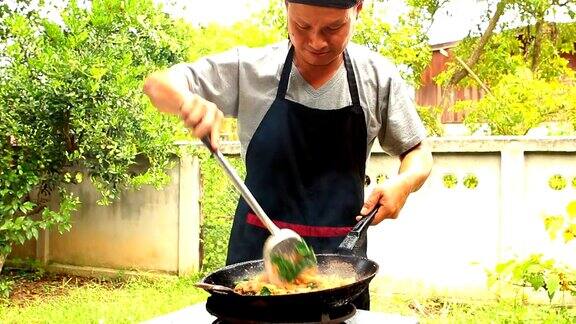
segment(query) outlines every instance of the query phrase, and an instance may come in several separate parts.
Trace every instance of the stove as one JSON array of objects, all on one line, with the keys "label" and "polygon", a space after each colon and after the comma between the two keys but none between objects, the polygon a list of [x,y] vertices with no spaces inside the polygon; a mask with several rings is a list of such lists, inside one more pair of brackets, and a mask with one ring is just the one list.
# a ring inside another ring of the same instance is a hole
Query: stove
[{"label": "stove", "polygon": [[[369,324],[373,323],[384,324],[418,324],[418,320],[414,317],[404,316],[397,314],[393,314],[374,311],[357,310],[353,305],[345,305],[320,314],[312,312],[314,318],[310,318],[302,317],[302,314],[310,316],[309,312],[305,311],[299,315],[292,311],[289,317],[285,317],[281,320],[270,318],[255,319],[255,314],[238,313],[232,305],[227,305],[227,309],[225,314],[217,307],[222,307],[225,305],[215,305],[209,300],[182,309],[144,322],[146,324],[173,324],[180,323],[203,324],[275,323],[291,324],[300,323],[318,323]],[[234,311],[229,312],[230,308]],[[251,315],[247,317],[242,315]],[[216,313],[219,317],[214,316]]]},{"label": "stove", "polygon": [[354,316],[356,312],[355,306],[351,304],[346,304],[342,306],[322,309],[323,308],[310,307],[306,308],[272,307],[268,305],[265,307],[243,307],[239,305],[223,302],[222,299],[216,299],[209,297],[206,303],[206,309],[209,313],[217,318],[213,323],[230,324],[246,324],[269,323],[273,324],[278,323],[291,323],[295,324],[302,323],[313,323],[336,324],[343,323]]}]

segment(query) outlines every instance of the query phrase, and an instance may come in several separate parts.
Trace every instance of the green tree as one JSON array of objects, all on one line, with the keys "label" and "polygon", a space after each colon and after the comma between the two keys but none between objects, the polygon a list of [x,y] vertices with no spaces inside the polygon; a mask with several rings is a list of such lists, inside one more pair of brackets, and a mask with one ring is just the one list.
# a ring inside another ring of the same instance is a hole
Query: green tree
[{"label": "green tree", "polygon": [[[455,89],[462,86],[481,86],[485,91],[485,97],[478,102],[466,101],[457,103],[453,108],[467,112],[464,122],[474,131],[481,123],[487,123],[493,135],[524,135],[531,128],[548,121],[570,121],[573,125],[576,118],[576,111],[573,100],[566,95],[574,93],[574,71],[569,68],[565,55],[576,54],[576,23],[558,23],[551,21],[549,17],[562,13],[576,18],[576,1],[569,0],[482,0],[488,9],[484,14],[483,28],[471,33],[452,50],[452,59],[445,70],[437,76],[436,81],[444,86],[442,106],[446,109]],[[439,3],[435,1],[422,1],[422,5],[432,7],[433,11],[453,1],[446,0]],[[502,18],[508,15],[518,17],[513,26]]]},{"label": "green tree", "polygon": [[431,52],[426,34],[422,24],[424,22],[422,8],[415,6],[418,4],[412,4],[408,14],[399,18],[398,24],[393,25],[386,22],[379,18],[377,8],[374,3],[365,5],[363,10],[360,15],[352,41],[365,45],[384,56],[389,58],[401,68],[401,72],[406,79],[413,85],[418,85],[420,81],[421,75],[430,62],[431,56]]},{"label": "green tree", "polygon": [[[88,9],[77,6],[75,1],[69,2],[61,13],[63,25],[39,18],[37,10],[25,15],[18,12],[9,13],[0,21],[9,45],[1,49],[0,56],[6,59],[6,63],[0,66],[0,234],[0,256],[9,253],[13,244],[38,236],[38,229],[56,226],[61,232],[70,228],[70,216],[80,202],[70,189],[72,185],[89,178],[101,194],[100,203],[107,204],[118,198],[122,187],[149,184],[159,187],[169,180],[165,170],[170,166],[170,158],[179,152],[173,144],[174,134],[180,132],[178,124],[156,112],[143,97],[141,90],[142,80],[151,71],[183,60],[187,52],[186,41],[190,28],[184,23],[171,20],[148,0],[94,0]],[[145,161],[148,166],[143,169],[133,169],[138,160]],[[55,207],[48,203],[50,198],[55,196],[59,198],[59,206]]]},{"label": "green tree", "polygon": [[[571,17],[576,17],[576,2],[572,0],[502,0],[496,1],[484,0],[488,7],[495,9],[484,14],[485,28],[472,33],[460,43],[454,51],[454,55],[463,59],[468,67],[476,73],[483,82],[489,85],[495,85],[501,77],[510,74],[514,74],[518,68],[528,68],[534,72],[537,78],[548,80],[572,74],[567,61],[562,55],[576,53],[574,45],[576,41],[576,24],[572,23],[561,24],[545,20],[552,14],[562,12]],[[476,82],[470,78],[467,69],[458,62],[452,61],[445,72],[438,77],[439,82],[449,87],[474,84]],[[513,27],[500,19],[507,14],[518,16],[521,27]]]},{"label": "green tree", "polygon": [[455,104],[454,110],[463,110],[467,112],[464,122],[474,132],[482,123],[486,123],[489,127],[492,135],[525,135],[530,129],[539,125],[544,122],[548,122],[565,120],[571,121],[576,129],[573,117],[576,116],[576,87],[556,80],[548,81],[536,78],[530,69],[519,69],[516,74],[503,76],[499,82],[492,88],[492,92],[481,100],[477,101],[461,101]]}]

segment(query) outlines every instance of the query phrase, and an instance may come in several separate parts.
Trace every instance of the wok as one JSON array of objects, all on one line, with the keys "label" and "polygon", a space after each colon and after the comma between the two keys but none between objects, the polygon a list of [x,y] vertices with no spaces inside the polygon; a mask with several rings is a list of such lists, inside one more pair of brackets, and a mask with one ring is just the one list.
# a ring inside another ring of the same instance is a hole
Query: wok
[{"label": "wok", "polygon": [[286,309],[286,307],[318,307],[324,309],[338,307],[347,304],[358,296],[365,290],[378,271],[378,263],[363,257],[355,255],[356,249],[366,238],[366,232],[379,208],[375,208],[370,214],[359,221],[343,240],[335,254],[316,254],[320,273],[335,274],[345,277],[355,276],[356,281],[350,284],[330,289],[300,293],[281,295],[240,295],[233,290],[237,282],[253,277],[264,270],[263,260],[254,260],[230,265],[210,273],[199,282],[196,286],[204,289],[211,294],[210,299],[214,302],[225,305],[233,305],[239,308],[246,307],[246,309],[263,308],[270,310],[275,308],[280,309]]}]

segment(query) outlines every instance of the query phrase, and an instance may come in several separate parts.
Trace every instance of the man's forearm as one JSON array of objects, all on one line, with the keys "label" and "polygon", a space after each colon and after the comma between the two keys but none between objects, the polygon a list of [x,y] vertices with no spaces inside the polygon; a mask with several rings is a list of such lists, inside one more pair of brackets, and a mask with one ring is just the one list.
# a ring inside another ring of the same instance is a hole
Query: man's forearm
[{"label": "man's forearm", "polygon": [[173,74],[168,70],[155,72],[146,78],[143,89],[144,93],[149,97],[153,105],[163,112],[175,114],[179,114],[179,109],[189,91],[187,87],[187,83],[185,77]]},{"label": "man's forearm", "polygon": [[422,142],[407,153],[400,157],[401,161],[398,176],[399,180],[403,182],[407,189],[408,193],[417,191],[424,183],[428,177],[432,169],[433,161],[431,150],[426,142]]}]

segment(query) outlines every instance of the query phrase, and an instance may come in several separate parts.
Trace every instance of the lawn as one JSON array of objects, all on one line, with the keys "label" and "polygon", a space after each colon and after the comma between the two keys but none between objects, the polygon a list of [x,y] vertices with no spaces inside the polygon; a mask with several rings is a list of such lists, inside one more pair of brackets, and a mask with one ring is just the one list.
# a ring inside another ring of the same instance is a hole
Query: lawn
[{"label": "lawn", "polygon": [[62,275],[44,275],[40,276],[18,274],[15,278],[10,299],[0,305],[0,323],[132,323],[141,321],[185,307],[205,299],[208,295],[202,290],[194,287],[194,283],[198,281],[199,275],[179,278],[135,279],[137,278],[93,279]]},{"label": "lawn", "polygon": [[[179,278],[173,277],[151,279],[120,277],[112,279],[88,279],[79,277],[20,271],[9,273],[3,275],[10,274],[13,288],[10,298],[0,304],[0,323],[134,323],[170,312],[204,300],[208,296],[205,292],[194,287],[200,275]],[[402,295],[382,296],[372,293],[372,310],[415,316],[423,323],[576,323],[576,309],[563,307],[528,305],[511,301],[488,303],[466,303],[437,298],[416,298]]]},{"label": "lawn", "polygon": [[417,317],[421,323],[513,323],[576,323],[576,309],[572,308],[543,305],[530,305],[510,300],[486,303],[468,301],[466,302],[436,297],[421,298],[417,299],[407,296],[399,295],[382,299],[376,298],[372,303],[373,310],[394,313],[398,313]]}]

